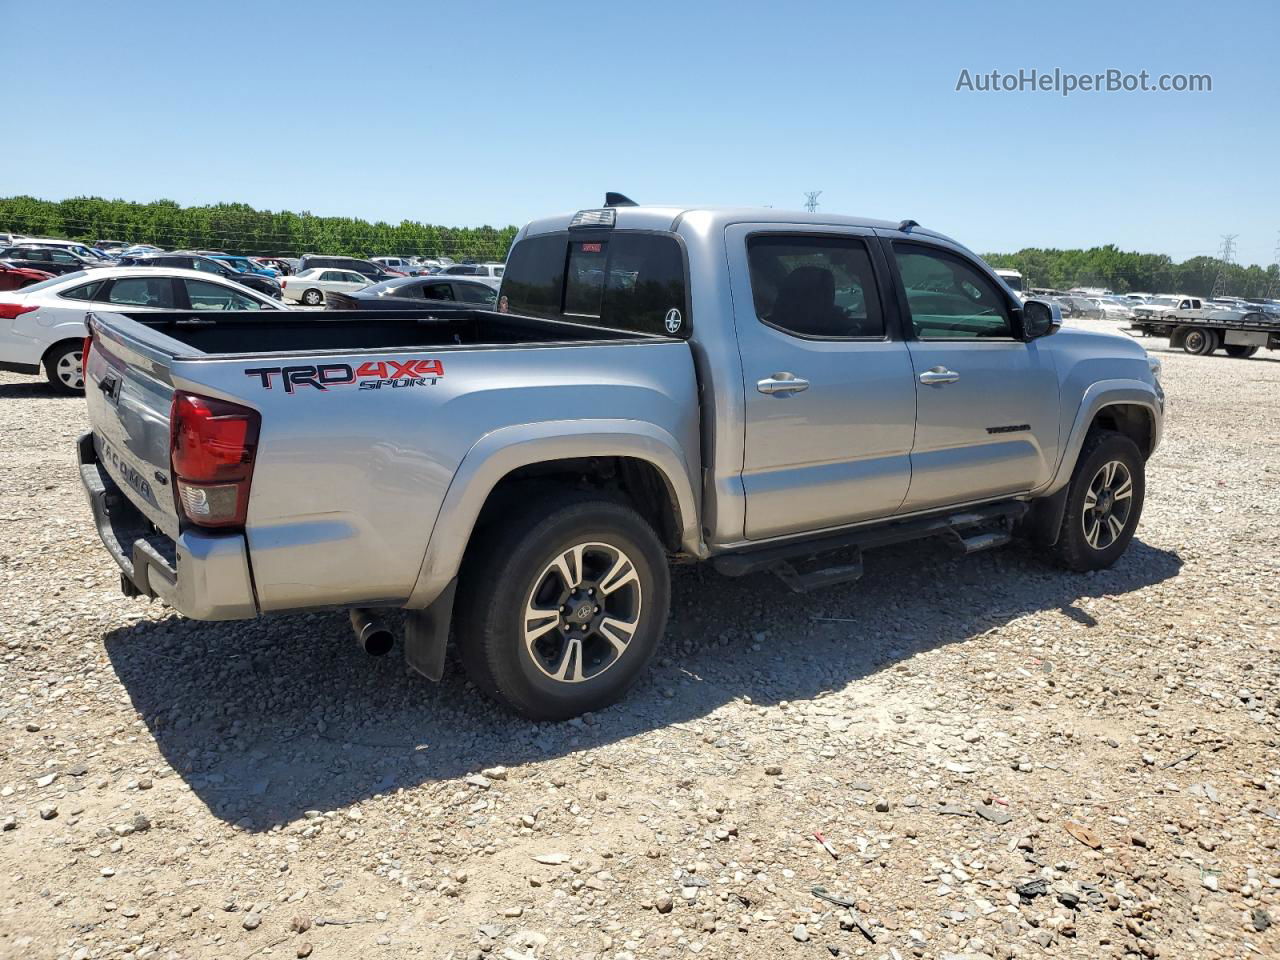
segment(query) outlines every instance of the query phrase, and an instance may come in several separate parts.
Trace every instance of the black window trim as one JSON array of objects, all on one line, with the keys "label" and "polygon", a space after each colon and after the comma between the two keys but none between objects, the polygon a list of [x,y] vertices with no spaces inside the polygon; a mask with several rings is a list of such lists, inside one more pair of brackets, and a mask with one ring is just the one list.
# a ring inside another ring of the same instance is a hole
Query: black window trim
[{"label": "black window trim", "polygon": [[[846,232],[835,230],[805,230],[761,228],[747,233],[742,242],[746,265],[748,287],[752,295],[750,306],[751,314],[763,325],[795,339],[816,342],[831,342],[874,343],[902,339],[898,313],[885,291],[893,281],[883,260],[884,254],[874,233]],[[750,267],[750,243],[757,237],[789,237],[852,240],[865,244],[872,267],[872,275],[881,309],[884,331],[881,336],[828,336],[797,333],[763,319],[756,314]]]},{"label": "black window trim", "polygon": [[[1022,328],[1021,310],[1017,303],[1011,301],[1004,287],[985,265],[953,248],[919,238],[901,239],[881,236],[881,244],[886,263],[891,275],[900,314],[903,336],[911,342],[926,343],[973,343],[984,344],[1025,343]],[[1009,337],[938,337],[920,338],[915,335],[909,303],[906,296],[905,286],[894,253],[894,247],[917,247],[936,255],[956,261],[988,279],[1005,304],[1011,333]]]}]

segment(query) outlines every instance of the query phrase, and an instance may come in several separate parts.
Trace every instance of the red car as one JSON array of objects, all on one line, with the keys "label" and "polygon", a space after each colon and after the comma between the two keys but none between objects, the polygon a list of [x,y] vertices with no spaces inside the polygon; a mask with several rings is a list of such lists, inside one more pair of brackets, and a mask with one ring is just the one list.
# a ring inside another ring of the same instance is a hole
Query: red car
[{"label": "red car", "polygon": [[28,268],[13,266],[0,262],[0,291],[10,291],[22,288],[44,280],[51,279],[54,275],[44,271]]}]

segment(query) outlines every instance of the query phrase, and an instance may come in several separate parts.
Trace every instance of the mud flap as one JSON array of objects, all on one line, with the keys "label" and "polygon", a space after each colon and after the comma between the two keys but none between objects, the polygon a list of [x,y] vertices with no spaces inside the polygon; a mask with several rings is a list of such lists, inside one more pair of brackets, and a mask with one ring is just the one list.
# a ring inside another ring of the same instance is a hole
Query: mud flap
[{"label": "mud flap", "polygon": [[1070,487],[1069,482],[1053,495],[1036,499],[1031,502],[1031,509],[1019,524],[1018,535],[1026,537],[1037,545],[1046,547],[1055,545],[1060,533]]},{"label": "mud flap", "polygon": [[408,666],[431,681],[439,682],[443,676],[447,644],[457,583],[456,577],[447,586],[431,605],[423,609],[405,611],[405,659]]}]

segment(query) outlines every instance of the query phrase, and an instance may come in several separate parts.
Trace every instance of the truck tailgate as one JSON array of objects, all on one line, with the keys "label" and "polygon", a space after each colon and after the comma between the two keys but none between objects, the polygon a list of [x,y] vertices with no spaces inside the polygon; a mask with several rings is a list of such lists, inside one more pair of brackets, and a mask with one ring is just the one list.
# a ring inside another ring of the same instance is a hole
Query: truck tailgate
[{"label": "truck tailgate", "polygon": [[179,519],[170,476],[170,413],[174,392],[163,356],[123,337],[113,330],[98,330],[84,369],[86,398],[98,462],[148,520],[168,536],[176,539],[179,532]]}]

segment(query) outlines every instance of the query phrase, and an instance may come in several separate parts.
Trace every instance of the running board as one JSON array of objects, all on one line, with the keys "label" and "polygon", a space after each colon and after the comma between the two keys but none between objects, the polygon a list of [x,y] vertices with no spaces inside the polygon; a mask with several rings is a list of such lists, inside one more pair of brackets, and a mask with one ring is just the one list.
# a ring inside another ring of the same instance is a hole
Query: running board
[{"label": "running board", "polygon": [[[868,549],[941,535],[966,554],[988,549],[1008,543],[1012,537],[1013,525],[1030,509],[1025,502],[1009,501],[949,514],[939,514],[849,530],[809,539],[746,549],[714,558],[711,565],[724,576],[739,577],[767,570],[775,572],[791,589],[801,592],[856,579],[862,575],[861,551]],[[856,562],[817,568],[806,572],[798,570],[794,562],[834,551],[851,549],[859,551]]]}]

